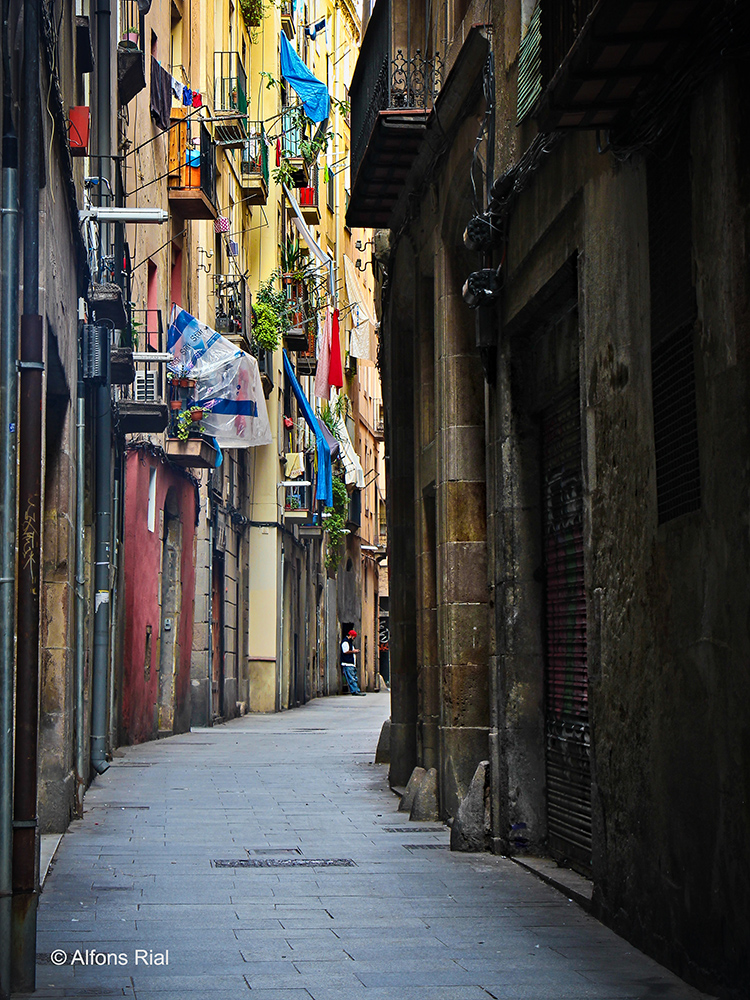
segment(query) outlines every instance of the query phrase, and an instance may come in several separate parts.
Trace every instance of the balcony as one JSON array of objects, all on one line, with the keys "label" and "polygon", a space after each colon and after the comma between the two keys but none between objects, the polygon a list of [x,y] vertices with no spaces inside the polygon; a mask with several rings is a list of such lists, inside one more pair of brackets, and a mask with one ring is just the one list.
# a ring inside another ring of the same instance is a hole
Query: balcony
[{"label": "balcony", "polygon": [[285,491],[283,517],[285,521],[303,523],[311,520],[311,511],[314,505],[313,501],[312,486],[286,486]]},{"label": "balcony", "polygon": [[214,139],[216,144],[223,148],[242,148],[248,137],[247,106],[247,78],[245,70],[238,53],[230,51],[214,52]]},{"label": "balcony", "polygon": [[307,138],[304,125],[300,123],[299,112],[296,108],[285,108],[282,117],[282,129],[283,141],[282,156],[290,166],[292,185],[300,189],[310,184],[309,171],[307,162],[303,154],[303,144]]},{"label": "balcony", "polygon": [[241,167],[240,180],[245,202],[249,204],[263,205],[267,203],[269,179],[268,150],[265,138],[262,132],[260,123],[250,123],[248,127],[249,135],[242,147]]},{"label": "balcony", "polygon": [[303,186],[298,189],[298,202],[303,216],[306,221],[313,224],[320,224],[319,192],[319,173],[318,166],[315,164],[310,173],[310,182],[308,186]]},{"label": "balcony", "polygon": [[352,150],[351,154],[352,194],[346,217],[348,227],[389,228],[390,216],[421,146],[431,111],[442,84],[443,56],[424,44],[425,33],[424,14],[412,9],[411,0],[402,5],[391,5],[390,0],[377,0],[366,30],[350,89]]},{"label": "balcony", "polygon": [[539,0],[530,28],[522,42],[518,66],[527,65],[523,93],[519,92],[518,120],[532,113],[542,129],[610,129],[624,123],[630,116],[640,92],[668,69],[670,77],[675,75],[674,59],[693,42],[700,45],[700,33],[706,30],[706,5],[699,0],[599,0],[577,0],[564,6],[552,0]]},{"label": "balcony", "polygon": [[281,25],[282,29],[290,41],[294,38],[295,34],[294,13],[294,5],[292,0],[282,0],[281,7]]},{"label": "balcony", "polygon": [[216,206],[216,177],[215,148],[205,123],[192,119],[184,121],[188,108],[174,107],[171,112],[172,124],[169,135],[168,184],[168,197],[171,210],[182,219],[215,219],[218,214]]},{"label": "balcony", "polygon": [[164,337],[161,310],[142,310],[132,310],[131,327],[134,347],[133,358],[135,369],[135,378],[132,384],[117,387],[115,400],[119,429],[126,434],[159,433],[165,430],[168,422],[169,411],[166,399],[166,378],[165,363],[168,357],[164,352]]}]

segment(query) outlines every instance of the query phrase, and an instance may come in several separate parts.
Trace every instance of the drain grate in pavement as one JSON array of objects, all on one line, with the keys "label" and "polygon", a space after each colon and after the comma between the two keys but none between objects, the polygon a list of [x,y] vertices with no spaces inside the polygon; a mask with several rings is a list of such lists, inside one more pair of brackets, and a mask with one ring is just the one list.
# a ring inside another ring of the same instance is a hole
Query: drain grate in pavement
[{"label": "drain grate in pavement", "polygon": [[213,868],[267,868],[290,867],[353,867],[356,863],[351,859],[344,858],[322,859],[299,858],[262,858],[215,860],[211,862]]},{"label": "drain grate in pavement", "polygon": [[145,805],[124,804],[113,802],[109,802],[107,803],[95,803],[86,809],[87,812],[94,809],[99,809],[106,808],[126,810],[149,810],[151,806]]},{"label": "drain grate in pavement", "polygon": [[416,827],[410,826],[408,827],[382,827],[383,831],[395,833],[444,833],[446,828],[441,826],[425,827]]},{"label": "drain grate in pavement", "polygon": [[303,852],[298,848],[260,848],[258,849],[248,849],[248,853],[251,855],[260,856],[293,855],[298,856]]},{"label": "drain grate in pavement", "polygon": [[449,850],[449,844],[405,844],[403,845],[408,851],[425,850]]},{"label": "drain grate in pavement", "polygon": [[117,760],[112,762],[113,766],[125,768],[126,767],[137,767],[137,768],[153,766],[156,762],[151,762],[145,761],[141,762],[129,761],[121,761]]}]

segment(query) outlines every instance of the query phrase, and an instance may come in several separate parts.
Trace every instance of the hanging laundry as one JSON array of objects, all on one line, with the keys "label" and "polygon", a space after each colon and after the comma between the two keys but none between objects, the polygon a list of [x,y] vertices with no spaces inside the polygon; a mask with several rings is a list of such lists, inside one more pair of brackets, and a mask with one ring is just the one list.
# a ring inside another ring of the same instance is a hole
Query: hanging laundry
[{"label": "hanging laundry", "polygon": [[325,17],[312,24],[305,27],[305,32],[310,39],[315,40],[317,33],[321,31],[326,32],[326,19]]},{"label": "hanging laundry", "polygon": [[185,85],[183,89],[183,93],[182,97],[183,105],[191,108],[193,98],[192,91]]},{"label": "hanging laundry", "polygon": [[326,84],[316,78],[291,45],[283,31],[280,35],[280,62],[281,74],[301,99],[305,113],[310,120],[317,123],[321,122],[328,118],[330,110],[330,98]]},{"label": "hanging laundry", "polygon": [[281,163],[281,142],[280,138],[277,138],[276,143],[276,166],[279,167]]},{"label": "hanging laundry", "polygon": [[151,62],[150,115],[159,128],[164,131],[169,130],[172,100],[171,77],[163,68],[153,56]]},{"label": "hanging laundry", "polygon": [[329,385],[341,389],[343,386],[343,370],[341,354],[341,347],[339,331],[339,309],[334,309],[332,318],[331,348],[330,352]]},{"label": "hanging laundry", "polygon": [[329,384],[329,373],[331,361],[332,319],[330,307],[326,307],[324,318],[320,328],[318,340],[318,356],[315,383],[315,395],[320,398],[328,400],[330,391]]},{"label": "hanging laundry", "polygon": [[198,91],[193,91],[192,102],[192,108],[198,108],[202,107],[202,96]]},{"label": "hanging laundry", "polygon": [[330,175],[329,167],[325,163],[323,173],[323,183],[327,185],[329,182],[331,174]]},{"label": "hanging laundry", "polygon": [[183,86],[177,78],[171,76],[171,86],[173,98],[177,99],[178,101],[182,101]]}]

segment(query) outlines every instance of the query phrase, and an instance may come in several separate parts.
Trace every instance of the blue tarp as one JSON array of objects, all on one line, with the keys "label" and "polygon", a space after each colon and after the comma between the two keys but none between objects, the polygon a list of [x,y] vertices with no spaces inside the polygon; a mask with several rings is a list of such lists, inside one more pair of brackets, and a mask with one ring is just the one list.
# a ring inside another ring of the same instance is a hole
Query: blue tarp
[{"label": "blue tarp", "polygon": [[302,102],[305,113],[311,121],[318,123],[329,117],[330,107],[330,98],[326,85],[315,77],[301,59],[283,32],[279,35],[281,41],[280,56],[281,74],[299,96]]},{"label": "blue tarp", "polygon": [[330,448],[322,432],[321,427],[315,415],[309,402],[297,380],[285,349],[283,353],[284,370],[305,419],[315,435],[318,464],[316,497],[317,501],[323,501],[326,507],[333,507],[331,453]]}]

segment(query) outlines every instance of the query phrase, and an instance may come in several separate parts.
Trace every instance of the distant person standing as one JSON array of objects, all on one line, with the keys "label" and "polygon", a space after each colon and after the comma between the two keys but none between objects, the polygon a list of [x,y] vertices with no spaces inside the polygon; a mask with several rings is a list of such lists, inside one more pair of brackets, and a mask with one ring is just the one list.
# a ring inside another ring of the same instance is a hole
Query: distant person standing
[{"label": "distant person standing", "polygon": [[357,679],[355,655],[361,651],[354,646],[357,635],[356,630],[351,629],[346,638],[344,638],[341,644],[341,665],[343,674],[349,689],[350,694],[357,696],[364,696],[365,693],[360,690]]}]

